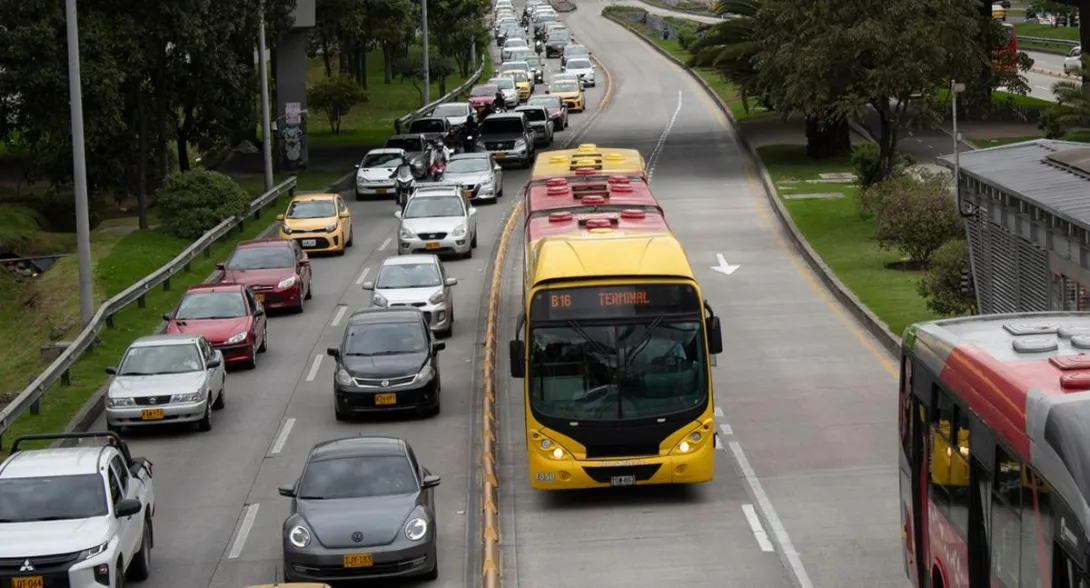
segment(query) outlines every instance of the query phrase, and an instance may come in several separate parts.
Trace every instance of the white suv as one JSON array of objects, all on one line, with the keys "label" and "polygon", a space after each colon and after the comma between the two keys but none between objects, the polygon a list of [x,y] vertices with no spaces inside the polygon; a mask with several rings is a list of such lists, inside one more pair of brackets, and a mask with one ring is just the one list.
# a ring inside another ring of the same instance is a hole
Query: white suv
[{"label": "white suv", "polygon": [[[64,586],[72,588],[119,588],[127,580],[140,581],[149,577],[152,542],[152,519],[155,509],[151,464],[142,458],[132,458],[126,444],[114,434],[102,432],[23,436],[14,441],[11,455],[0,464],[0,585],[21,588]],[[27,442],[96,439],[105,441],[105,445],[44,449],[27,449],[19,447]]]}]

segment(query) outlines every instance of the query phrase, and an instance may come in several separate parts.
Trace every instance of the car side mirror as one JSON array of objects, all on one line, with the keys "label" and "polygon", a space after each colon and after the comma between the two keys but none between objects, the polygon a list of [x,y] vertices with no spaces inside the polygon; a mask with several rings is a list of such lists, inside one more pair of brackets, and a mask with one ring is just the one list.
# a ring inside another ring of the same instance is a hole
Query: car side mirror
[{"label": "car side mirror", "polygon": [[105,368],[105,372],[110,375],[117,375],[118,371],[117,367],[110,366]]},{"label": "car side mirror", "polygon": [[278,487],[278,492],[280,496],[288,497],[290,498],[295,496],[295,490],[293,485],[286,485]]},{"label": "car side mirror", "polygon": [[298,261],[298,265],[302,267],[307,267],[311,264],[310,263],[309,259],[302,259]]},{"label": "car side mirror", "polygon": [[468,208],[468,212],[469,216],[475,216],[477,212],[477,209],[473,207]]},{"label": "car side mirror", "polygon": [[367,281],[362,284],[361,288],[366,291],[369,291],[374,290],[375,286],[374,282],[370,281]]},{"label": "car side mirror", "polygon": [[225,263],[221,262],[215,264],[216,269],[221,271],[225,270]]},{"label": "car side mirror", "polygon": [[350,212],[346,210],[342,212],[339,215],[340,218],[349,218],[350,216]]},{"label": "car side mirror", "polygon": [[723,346],[720,319],[716,316],[712,316],[708,322],[708,339],[709,353],[714,355],[723,352]]},{"label": "car side mirror", "polygon": [[433,351],[437,352],[442,351],[446,349],[446,343],[441,341],[438,341],[433,343],[432,347]]},{"label": "car side mirror", "polygon": [[220,367],[223,361],[217,358],[211,360],[207,362],[206,366],[208,369],[212,369]]},{"label": "car side mirror", "polygon": [[256,317],[261,317],[266,315],[266,312],[264,308],[258,307],[260,308],[256,308],[253,314]]},{"label": "car side mirror", "polygon": [[510,377],[517,379],[522,379],[525,375],[525,364],[524,366],[525,346],[524,341],[520,340],[513,340],[509,342],[509,351]]},{"label": "car side mirror", "polygon": [[162,319],[165,321],[171,321],[172,319],[171,314],[169,313],[165,313],[162,315]]},{"label": "car side mirror", "polygon": [[397,210],[393,214],[395,218],[400,219],[402,218],[402,212],[401,210]]},{"label": "car side mirror", "polygon": [[436,487],[440,484],[441,478],[438,476],[429,474],[429,475],[424,476],[422,483],[422,488],[432,488]]},{"label": "car side mirror", "polygon": [[276,216],[276,220],[279,221],[284,221],[285,219],[285,215],[283,214],[279,214]]},{"label": "car side mirror", "polygon": [[360,166],[359,164],[355,164],[353,167],[358,170],[359,168],[360,170]]},{"label": "car side mirror", "polygon": [[445,285],[449,287],[450,286],[454,286],[458,284],[458,279],[456,278],[447,278],[445,282]]},{"label": "car side mirror", "polygon": [[500,165],[496,164],[495,166],[494,164],[493,171],[496,172],[500,172],[502,171],[502,167]]},{"label": "car side mirror", "polygon": [[340,350],[335,347],[329,347],[326,351],[327,355],[336,359],[339,359],[340,355]]},{"label": "car side mirror", "polygon": [[143,507],[142,503],[136,499],[126,498],[118,501],[115,506],[115,517],[119,518],[132,516],[140,513]]}]

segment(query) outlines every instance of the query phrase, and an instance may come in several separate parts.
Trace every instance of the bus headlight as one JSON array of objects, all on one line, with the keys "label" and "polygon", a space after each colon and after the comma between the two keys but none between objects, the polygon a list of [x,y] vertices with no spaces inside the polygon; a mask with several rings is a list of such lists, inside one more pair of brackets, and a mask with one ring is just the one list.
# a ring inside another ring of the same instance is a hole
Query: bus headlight
[{"label": "bus headlight", "polygon": [[705,423],[691,432],[675,445],[673,453],[680,454],[689,454],[701,448],[706,439],[711,436],[706,436],[706,431],[710,430],[713,423]]},{"label": "bus headlight", "polygon": [[564,459],[568,456],[565,450],[553,441],[547,438],[542,438],[539,442],[539,446],[543,452],[553,459],[558,460]]}]

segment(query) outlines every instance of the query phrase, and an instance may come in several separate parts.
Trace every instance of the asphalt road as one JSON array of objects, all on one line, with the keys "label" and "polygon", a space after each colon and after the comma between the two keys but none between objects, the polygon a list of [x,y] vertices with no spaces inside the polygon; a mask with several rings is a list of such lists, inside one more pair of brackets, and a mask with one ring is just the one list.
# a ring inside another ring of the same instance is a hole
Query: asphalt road
[{"label": "asphalt road", "polygon": [[[530,490],[525,457],[522,380],[501,379],[498,389],[501,463],[500,491],[504,576],[506,588],[588,588],[680,585],[842,588],[846,586],[904,587],[897,499],[895,365],[821,286],[785,237],[762,192],[751,163],[741,151],[725,119],[691,78],[625,29],[598,15],[608,3],[584,0],[563,19],[613,75],[615,99],[589,129],[584,141],[640,149],[653,171],[652,186],[686,251],[711,305],[723,319],[725,349],[713,373],[723,446],[716,465],[716,481],[700,486],[635,488],[630,492],[582,492],[564,496]],[[505,272],[500,333],[510,339],[521,304],[521,249],[517,233]],[[718,253],[741,268],[728,277],[710,270]],[[798,556],[795,564],[773,552],[769,538]],[[757,510],[775,524],[767,528],[749,519]]]},{"label": "asphalt road", "polygon": [[[290,500],[278,496],[277,486],[294,482],[311,447],[320,441],[355,435],[395,435],[409,440],[424,465],[443,478],[436,497],[440,553],[440,580],[429,585],[461,588],[481,573],[476,564],[467,569],[467,549],[480,545],[475,531],[467,537],[467,516],[470,475],[476,463],[477,449],[471,446],[471,427],[476,423],[475,352],[484,330],[478,321],[488,262],[507,210],[514,204],[529,172],[508,167],[504,174],[505,197],[497,204],[478,207],[479,247],[473,259],[448,262],[449,273],[460,280],[455,289],[455,333],[439,356],[444,385],[443,414],[434,418],[378,418],[344,424],[334,420],[332,391],[333,363],[324,350],[341,342],[345,313],[369,305],[369,296],[359,288],[366,272],[371,278],[384,257],[396,254],[396,222],[393,202],[360,202],[347,198],[355,221],[355,244],[344,257],[314,258],[313,296],[303,314],[272,317],[269,322],[270,351],[260,356],[257,370],[232,372],[228,377],[226,409],[214,413],[214,430],[203,434],[188,428],[126,433],[133,452],[153,461],[158,502],[152,578],[140,585],[150,588],[207,587],[235,588],[272,582],[281,566],[281,524],[289,512]],[[572,114],[570,129],[556,134],[556,146],[582,126],[590,114]],[[588,90],[588,113],[597,108],[603,89]]]}]

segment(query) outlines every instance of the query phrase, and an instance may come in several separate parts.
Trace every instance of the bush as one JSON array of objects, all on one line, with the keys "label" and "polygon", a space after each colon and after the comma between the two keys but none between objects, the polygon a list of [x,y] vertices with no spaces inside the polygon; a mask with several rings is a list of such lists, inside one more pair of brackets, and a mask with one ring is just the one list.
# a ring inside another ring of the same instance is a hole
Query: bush
[{"label": "bush", "polygon": [[350,112],[352,108],[368,100],[368,95],[351,77],[341,76],[325,77],[308,89],[307,95],[308,105],[326,115],[332,134],[340,134],[342,118]]},{"label": "bush", "polygon": [[907,174],[886,180],[887,186],[881,189],[884,194],[878,202],[872,203],[875,220],[875,238],[885,247],[898,249],[912,262],[925,264],[929,262],[933,253],[948,240],[959,236],[962,226],[955,199],[947,180],[943,175],[920,170],[918,179]]},{"label": "bush", "polygon": [[[851,161],[856,178],[857,185],[861,188],[866,188],[877,183],[881,180],[879,149],[875,143],[867,142],[852,148]],[[908,168],[917,162],[911,155],[897,152],[894,156],[894,176],[902,174]]]},{"label": "bush", "polygon": [[934,312],[946,316],[958,316],[976,314],[976,297],[971,283],[965,284],[963,277],[968,276],[970,268],[969,250],[967,240],[958,238],[947,241],[933,253],[930,266],[924,277],[917,285],[917,292],[926,299],[927,307]]},{"label": "bush", "polygon": [[183,239],[194,240],[229,217],[244,214],[250,203],[250,198],[244,189],[225,174],[200,168],[188,171],[170,174],[157,194],[156,204],[164,230],[170,234]]}]

